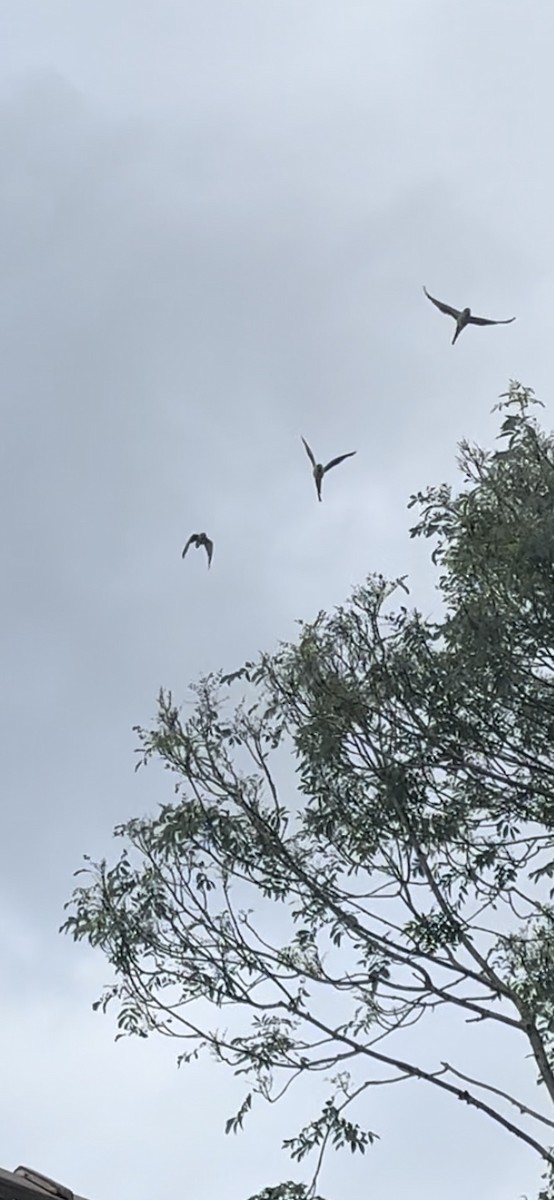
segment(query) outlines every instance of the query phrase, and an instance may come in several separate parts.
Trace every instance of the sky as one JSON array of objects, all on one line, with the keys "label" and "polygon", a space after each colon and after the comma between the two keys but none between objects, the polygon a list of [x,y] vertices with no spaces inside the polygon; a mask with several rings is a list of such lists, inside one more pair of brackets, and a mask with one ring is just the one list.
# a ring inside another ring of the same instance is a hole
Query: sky
[{"label": "sky", "polygon": [[[155,0],[6,0],[0,9],[0,474],[3,569],[0,586],[2,804],[0,811],[0,1059],[0,1167],[30,1164],[92,1200],[146,1200],[167,1190],[202,1200],[244,1200],[261,1186],[294,1176],[294,1165],[278,1151],[280,1138],[296,1131],[304,1109],[259,1110],[242,1137],[225,1139],[222,1128],[244,1095],[236,1081],[208,1061],[177,1071],[174,1044],[114,1040],[113,1021],[90,1012],[108,970],[101,959],[57,934],[83,853],[113,855],[112,826],[169,798],[171,786],[157,771],[135,773],[135,725],[151,722],[160,684],[184,701],[189,683],[209,670],[229,669],[295,635],[296,622],[342,602],[369,571],[407,575],[413,604],[428,613],[436,603],[427,543],[409,538],[411,493],[456,477],[456,446],[462,437],[492,447],[499,420],[489,411],[512,377],[532,386],[550,409],[554,275],[552,134],[554,10],[550,1],[395,0],[374,4],[343,0]],[[321,1184],[328,1196],[409,1195],[414,1200],[459,1200],[470,1192],[501,1200],[536,1191],[540,1170],[526,1149],[482,1120],[410,1084],[372,1099],[368,1120],[381,1139],[363,1160],[334,1158]],[[422,284],[443,300],[514,324],[466,331],[452,348],[453,323],[425,300]],[[323,461],[352,449],[357,454],[325,479],[323,503],[318,504],[301,434]],[[207,530],[216,545],[209,573],[203,551],[180,552],[191,531]],[[478,1055],[505,1064],[505,1047],[482,1043]],[[530,1071],[522,1059],[507,1068],[518,1083]]]}]

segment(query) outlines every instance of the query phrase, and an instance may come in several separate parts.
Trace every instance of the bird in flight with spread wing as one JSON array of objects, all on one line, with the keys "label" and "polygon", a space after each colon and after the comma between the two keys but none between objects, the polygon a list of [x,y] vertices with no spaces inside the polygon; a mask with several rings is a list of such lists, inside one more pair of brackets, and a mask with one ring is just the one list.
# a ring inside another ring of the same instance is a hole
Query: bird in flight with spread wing
[{"label": "bird in flight with spread wing", "polygon": [[504,320],[495,320],[474,316],[469,307],[459,310],[437,299],[430,295],[425,286],[423,286],[424,293],[431,302],[443,313],[449,315],[455,319],[456,323],[456,329],[452,341],[452,346],[464,328],[469,324],[484,326],[511,323],[516,319],[515,317]]},{"label": "bird in flight with spread wing", "polygon": [[182,558],[184,558],[190,546],[194,544],[196,548],[204,547],[206,551],[208,560],[208,567],[210,567],[213,553],[213,541],[209,538],[205,532],[194,534],[192,534],[188,540],[182,552]]},{"label": "bird in flight with spread wing", "polygon": [[321,491],[322,483],[324,474],[332,468],[338,465],[348,458],[356,454],[356,451],[347,453],[339,456],[331,460],[325,465],[316,462],[314,454],[303,436],[301,437],[307,454],[313,467],[313,475],[319,501],[322,501]]}]

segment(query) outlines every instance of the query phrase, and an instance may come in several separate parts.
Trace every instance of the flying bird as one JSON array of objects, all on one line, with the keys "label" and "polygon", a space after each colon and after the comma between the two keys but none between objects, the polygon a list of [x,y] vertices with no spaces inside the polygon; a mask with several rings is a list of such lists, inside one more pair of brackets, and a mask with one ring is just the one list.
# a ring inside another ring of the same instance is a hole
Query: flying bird
[{"label": "flying bird", "polygon": [[468,324],[472,324],[481,326],[512,323],[516,317],[505,320],[495,320],[474,316],[469,307],[459,310],[437,299],[430,295],[425,286],[423,286],[424,293],[431,302],[443,313],[452,316],[456,322],[456,329],[452,341],[452,345],[455,343],[459,335]]},{"label": "flying bird", "polygon": [[331,460],[325,465],[316,462],[314,455],[311,449],[303,436],[302,437],[303,443],[313,468],[313,474],[319,502],[322,500],[321,491],[322,483],[324,474],[332,468],[338,465],[346,459],[356,454],[356,451],[347,453],[337,457]]},{"label": "flying bird", "polygon": [[184,558],[190,546],[194,544],[196,548],[204,547],[206,551],[208,559],[208,567],[210,567],[213,553],[213,542],[204,531],[200,533],[192,534],[188,540],[182,552],[182,558]]}]

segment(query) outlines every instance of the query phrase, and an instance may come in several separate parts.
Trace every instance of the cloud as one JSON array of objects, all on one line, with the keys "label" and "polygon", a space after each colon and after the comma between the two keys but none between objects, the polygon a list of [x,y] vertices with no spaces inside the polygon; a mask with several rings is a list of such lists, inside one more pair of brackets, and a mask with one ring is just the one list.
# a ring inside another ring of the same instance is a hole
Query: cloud
[{"label": "cloud", "polygon": [[[553,259],[550,230],[551,11],[546,5],[533,23],[516,3],[468,4],[449,14],[438,0],[382,6],[322,3],[132,4],[82,6],[18,0],[6,32],[0,137],[2,141],[0,335],[2,578],[0,585],[2,686],[2,940],[11,966],[2,985],[4,1051],[12,1082],[0,1115],[4,1166],[25,1160],[98,1200],[128,1192],[140,1199],[176,1182],[199,1196],[234,1187],[237,1200],[283,1168],[271,1155],[273,1111],[243,1140],[221,1140],[221,1128],[237,1097],[233,1081],[203,1065],[184,1083],[165,1044],[114,1047],[106,1025],[87,1011],[98,972],[56,933],[82,852],[108,853],[113,823],[168,798],[156,772],[134,774],[134,723],[150,721],[160,683],[172,687],[178,701],[199,672],[239,663],[295,632],[294,620],[341,602],[369,570],[411,574],[412,601],[425,609],[434,603],[426,544],[409,541],[408,495],[429,483],[455,478],[455,445],[462,436],[490,442],[497,428],[488,410],[513,375],[548,397]],[[427,1197],[486,1184],[490,1199],[530,1189],[528,1158],[470,1122],[458,1180],[450,1172],[457,1117],[417,1102],[409,1088],[405,1100],[381,1100],[389,1134],[365,1163],[347,1167],[351,1195],[365,1194],[368,1184]],[[506,329],[468,331],[452,350],[450,325],[423,299],[422,283],[448,300],[518,320]],[[300,434],[325,455],[356,448],[357,456],[329,479],[322,505],[316,499]],[[216,544],[210,573],[200,556],[179,558],[185,539],[196,528],[206,528]],[[279,1117],[285,1137],[295,1125],[296,1110]]]}]

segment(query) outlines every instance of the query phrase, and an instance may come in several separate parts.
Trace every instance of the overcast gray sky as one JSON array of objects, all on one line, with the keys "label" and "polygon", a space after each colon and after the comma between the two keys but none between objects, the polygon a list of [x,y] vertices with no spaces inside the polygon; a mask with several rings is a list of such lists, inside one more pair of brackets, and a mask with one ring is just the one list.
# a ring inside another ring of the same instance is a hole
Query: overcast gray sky
[{"label": "overcast gray sky", "polygon": [[[167,1190],[196,1200],[243,1200],[260,1186],[295,1174],[277,1148],[305,1113],[299,1098],[287,1111],[261,1111],[241,1138],[224,1138],[223,1125],[243,1093],[232,1079],[206,1063],[177,1072],[174,1045],[113,1040],[112,1023],[89,1012],[105,973],[104,964],[56,934],[82,853],[110,853],[112,825],[169,798],[167,779],[155,771],[134,775],[134,723],[149,723],[161,683],[183,699],[189,682],[209,669],[230,668],[296,632],[294,622],[342,601],[369,570],[408,574],[414,603],[426,610],[434,602],[427,546],[408,538],[410,492],[455,476],[455,447],[462,436],[490,445],[497,423],[489,409],[514,376],[550,400],[554,274],[552,139],[554,12],[551,0],[380,0],[197,0],[5,0],[0,6],[0,335],[2,580],[0,584],[2,777],[0,902],[1,1012],[0,1167],[29,1163],[95,1200],[149,1200]],[[372,1100],[367,1119],[382,1139],[361,1161],[337,1157],[322,1183],[324,1194],[459,1200],[470,1193],[505,1200],[537,1187],[538,1169],[527,1151],[474,1116],[411,1085]],[[442,299],[492,317],[518,317],[512,326],[467,330],[452,349],[453,323],[424,300],[422,283]],[[325,459],[356,448],[358,454],[330,475],[318,505],[300,435]],[[201,552],[179,557],[186,537],[200,527],[216,542],[211,572]],[[485,1044],[478,1052],[502,1062],[503,1048]],[[524,1062],[505,1067],[516,1079],[525,1074]]]}]

